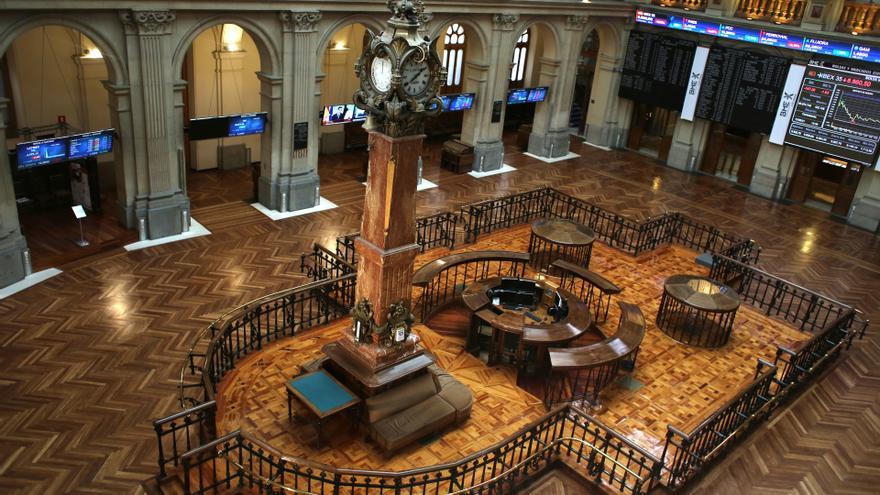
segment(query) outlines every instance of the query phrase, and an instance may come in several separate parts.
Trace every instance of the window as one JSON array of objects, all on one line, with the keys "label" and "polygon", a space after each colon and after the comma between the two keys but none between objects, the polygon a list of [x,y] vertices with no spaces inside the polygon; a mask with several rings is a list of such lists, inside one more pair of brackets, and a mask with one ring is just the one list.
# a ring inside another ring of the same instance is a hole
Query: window
[{"label": "window", "polygon": [[465,49],[465,34],[463,26],[455,22],[447,28],[444,39],[443,66],[447,69],[446,92],[452,92],[461,91],[462,82],[463,64]]},{"label": "window", "polygon": [[529,46],[530,30],[526,30],[521,34],[516,43],[513,56],[510,80],[513,83],[519,83],[511,86],[522,87],[524,80]]}]

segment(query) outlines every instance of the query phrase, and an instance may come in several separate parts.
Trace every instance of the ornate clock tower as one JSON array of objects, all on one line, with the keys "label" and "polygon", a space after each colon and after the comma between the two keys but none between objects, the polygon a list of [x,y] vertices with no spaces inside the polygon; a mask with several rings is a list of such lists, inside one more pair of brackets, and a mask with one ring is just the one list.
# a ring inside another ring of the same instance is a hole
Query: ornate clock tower
[{"label": "ornate clock tower", "polygon": [[368,112],[367,128],[370,144],[369,169],[361,232],[355,243],[359,257],[357,280],[357,306],[353,312],[353,329],[348,337],[325,347],[325,353],[369,388],[389,379],[397,379],[387,370],[404,368],[415,372],[432,362],[419,345],[418,336],[411,332],[412,284],[413,261],[418,251],[415,227],[415,199],[418,161],[423,145],[423,119],[441,112],[442,104],[437,95],[446,75],[436,51],[436,41],[420,36],[421,19],[424,14],[423,0],[387,0],[388,7],[392,14],[386,29],[378,34],[369,32],[370,40],[355,67],[361,86],[354,96],[355,105]]}]

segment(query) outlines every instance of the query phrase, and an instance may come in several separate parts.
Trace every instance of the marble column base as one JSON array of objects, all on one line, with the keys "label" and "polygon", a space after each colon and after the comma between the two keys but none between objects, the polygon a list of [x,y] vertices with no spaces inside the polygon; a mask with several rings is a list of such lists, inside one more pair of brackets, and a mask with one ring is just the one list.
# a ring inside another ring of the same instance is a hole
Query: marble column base
[{"label": "marble column base", "polygon": [[699,157],[694,154],[693,145],[677,142],[672,142],[666,164],[673,168],[687,172],[691,172],[695,170]]},{"label": "marble column base", "polygon": [[[267,208],[278,211],[295,211],[314,207],[319,203],[320,191],[320,179],[316,171],[310,171],[303,174],[295,175],[283,175],[273,179],[266,177],[260,177],[258,187],[259,202]],[[282,204],[284,193],[286,193],[287,205]]]},{"label": "marble column base", "polygon": [[501,168],[503,164],[504,146],[501,140],[486,142],[477,142],[474,147],[474,161],[471,169],[476,172],[487,172],[497,170]]},{"label": "marble column base", "polygon": [[546,158],[555,158],[567,155],[570,147],[570,136],[568,130],[564,130],[548,131],[545,133],[532,132],[529,137],[528,152],[534,155]]},{"label": "marble column base", "polygon": [[781,196],[784,185],[784,180],[777,176],[775,172],[758,167],[753,175],[752,181],[749,186],[749,191],[754,194],[769,199],[777,199]]},{"label": "marble column base", "polygon": [[0,241],[0,287],[5,287],[21,280],[30,272],[30,266],[26,265],[24,253],[27,249],[25,238],[20,234],[16,233]]},{"label": "marble column base", "polygon": [[880,226],[880,200],[866,196],[853,201],[848,218],[849,223],[858,227],[863,228],[872,232],[876,232]]},{"label": "marble column base", "polygon": [[[136,218],[145,218],[146,235],[149,240],[180,234],[189,228],[190,201],[181,191],[162,197],[155,197],[136,200]],[[186,220],[187,225],[183,224]]]},{"label": "marble column base", "polygon": [[613,148],[620,148],[625,145],[628,128],[621,127],[615,124],[607,125],[595,125],[589,124],[586,130],[586,141],[595,145]]}]

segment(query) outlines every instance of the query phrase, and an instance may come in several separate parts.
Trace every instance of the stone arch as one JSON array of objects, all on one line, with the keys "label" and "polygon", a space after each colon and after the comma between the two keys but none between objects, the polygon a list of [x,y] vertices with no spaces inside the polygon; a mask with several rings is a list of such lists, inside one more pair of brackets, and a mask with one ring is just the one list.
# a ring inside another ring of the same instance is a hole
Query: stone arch
[{"label": "stone arch", "polygon": [[384,29],[384,24],[374,17],[361,14],[356,14],[343,17],[335,21],[322,31],[322,34],[317,45],[315,74],[322,74],[322,67],[324,55],[329,45],[331,39],[342,29],[352,24],[360,24],[378,34]]},{"label": "stone arch", "polygon": [[0,35],[0,54],[5,54],[11,47],[13,42],[23,34],[33,29],[50,26],[58,26],[77,30],[93,42],[103,55],[110,82],[117,84],[127,81],[127,74],[126,65],[116,48],[124,45],[120,42],[114,43],[103,33],[71,16],[60,14],[56,15],[40,14],[22,19],[6,28]]},{"label": "stone arch", "polygon": [[457,23],[463,26],[472,34],[476,37],[478,43],[472,45],[468,44],[468,50],[467,54],[470,61],[483,64],[487,62],[486,55],[488,52],[488,44],[486,35],[484,29],[477,23],[469,19],[462,18],[459,16],[449,16],[438,21],[433,22],[434,26],[430,29],[430,35],[431,39],[443,35],[446,28],[453,23]]},{"label": "stone arch", "polygon": [[228,15],[210,17],[202,20],[193,26],[182,36],[173,53],[173,74],[177,75],[181,73],[183,61],[187,52],[197,37],[206,30],[218,25],[227,24],[234,24],[242,28],[251,38],[256,46],[260,57],[261,71],[266,74],[273,74],[280,72],[281,62],[277,44],[272,36],[260,25],[245,17]]}]

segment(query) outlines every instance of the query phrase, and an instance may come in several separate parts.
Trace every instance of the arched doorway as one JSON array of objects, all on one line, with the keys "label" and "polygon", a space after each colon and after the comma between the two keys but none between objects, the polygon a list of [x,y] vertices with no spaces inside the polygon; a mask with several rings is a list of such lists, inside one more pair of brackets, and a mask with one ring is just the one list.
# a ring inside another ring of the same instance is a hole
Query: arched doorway
[{"label": "arched doorway", "polygon": [[[5,218],[0,223],[19,226],[29,248],[29,258],[34,270],[61,265],[106,249],[115,248],[136,237],[136,233],[125,228],[127,221],[122,214],[129,199],[126,195],[121,134],[108,90],[121,80],[119,58],[109,44],[83,26],[61,19],[41,20],[19,26],[0,42],[2,81],[0,95],[7,99],[5,137],[9,156],[13,213],[18,213],[15,222]],[[72,206],[82,206],[86,216],[82,221],[83,231],[72,210]]]},{"label": "arched doorway", "polygon": [[597,61],[600,50],[600,37],[596,31],[592,30],[585,37],[578,54],[573,98],[570,113],[569,126],[573,133],[583,136],[586,129],[586,121],[590,103]]},{"label": "arched doorway", "polygon": [[[183,88],[181,124],[183,128],[183,150],[186,163],[186,190],[195,214],[199,208],[225,203],[245,202],[250,203],[258,201],[258,183],[263,161],[271,157],[271,152],[262,149],[270,131],[272,116],[261,95],[261,81],[257,74],[271,65],[264,62],[265,47],[258,47],[258,43],[248,30],[236,23],[224,22],[204,27],[194,36],[185,50],[180,67],[180,78],[187,83]],[[266,120],[260,133],[259,124],[237,133],[230,131],[229,127],[236,116],[258,114],[266,112]]]},{"label": "arched doorway", "polygon": [[354,66],[362,53],[368,38],[367,28],[378,34],[382,27],[364,21],[343,22],[330,32],[318,53],[319,70],[318,83],[318,108],[317,123],[320,138],[319,175],[327,180],[349,180],[366,181],[368,161],[368,133],[362,128],[367,115],[353,105],[353,97],[360,83],[354,72]]},{"label": "arched doorway", "polygon": [[[554,29],[545,23],[537,22],[523,27],[516,38],[510,52],[511,67],[509,79],[504,125],[508,142],[512,139],[521,151],[532,151],[541,156],[555,156],[554,148],[562,149],[548,133],[553,112],[553,93],[561,90],[556,84],[560,66],[557,54],[558,46],[558,37]],[[567,128],[563,137],[567,140]]]}]

